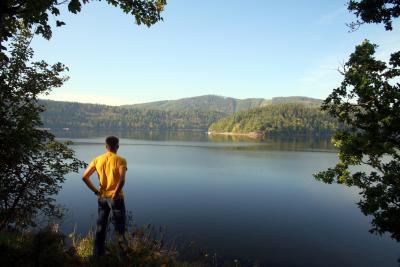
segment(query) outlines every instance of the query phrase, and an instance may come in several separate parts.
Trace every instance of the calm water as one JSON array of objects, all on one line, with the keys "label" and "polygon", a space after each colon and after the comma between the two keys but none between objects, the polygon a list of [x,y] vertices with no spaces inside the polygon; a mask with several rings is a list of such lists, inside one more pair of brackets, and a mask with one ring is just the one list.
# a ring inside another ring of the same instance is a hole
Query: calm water
[{"label": "calm water", "polygon": [[[219,137],[210,140],[204,133],[171,135],[130,134],[122,138],[119,153],[128,160],[127,182],[124,188],[127,209],[132,211],[135,223],[140,224],[150,223],[161,226],[167,226],[170,237],[184,241],[194,240],[200,246],[227,258],[236,258],[262,261],[267,266],[398,266],[397,260],[400,256],[400,245],[386,236],[378,236],[368,233],[370,218],[363,215],[355,204],[359,198],[356,189],[337,185],[328,185],[315,181],[311,174],[335,164],[337,155],[327,140],[268,140],[263,142]],[[76,223],[79,232],[85,233],[96,219],[96,198],[84,185],[81,179],[82,173],[69,175],[58,198],[71,211],[63,226],[65,231],[71,231]],[[75,151],[80,159],[90,162],[93,157],[104,152],[103,138],[73,138]]]}]

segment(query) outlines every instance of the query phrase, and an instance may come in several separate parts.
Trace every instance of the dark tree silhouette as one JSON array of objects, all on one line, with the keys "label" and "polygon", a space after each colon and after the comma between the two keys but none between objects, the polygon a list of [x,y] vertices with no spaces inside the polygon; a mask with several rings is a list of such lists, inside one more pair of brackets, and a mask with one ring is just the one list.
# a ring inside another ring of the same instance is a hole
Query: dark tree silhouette
[{"label": "dark tree silhouette", "polygon": [[[400,242],[400,86],[399,82],[400,70],[400,52],[392,53],[388,64],[374,58],[377,46],[365,40],[362,44],[358,45],[345,65],[342,72],[344,79],[339,87],[335,89],[324,102],[322,108],[347,126],[334,135],[333,142],[339,150],[339,161],[336,166],[325,171],[315,174],[316,179],[329,183],[333,182],[361,188],[361,199],[358,204],[365,215],[372,215],[372,227],[371,232],[382,234],[386,232],[391,234],[392,238]],[[392,21],[400,15],[400,0],[370,0],[354,1],[349,1],[348,9],[356,14],[361,20],[350,24],[353,28],[365,23],[384,23],[386,30],[392,30]],[[368,165],[372,171],[350,171],[350,166]]]},{"label": "dark tree silhouette", "polygon": [[46,131],[39,129],[41,125],[40,114],[44,108],[37,103],[38,94],[47,94],[52,88],[61,86],[67,77],[61,76],[66,67],[59,63],[50,66],[44,62],[30,62],[34,52],[28,46],[32,36],[29,31],[23,30],[14,39],[10,46],[11,50],[8,59],[3,59],[0,63],[0,156],[1,160],[0,169],[0,230],[12,225],[17,228],[22,228],[34,224],[38,214],[58,217],[63,214],[55,203],[54,196],[60,189],[66,173],[77,170],[86,164],[74,157],[74,152],[65,145],[54,140],[54,136]]},{"label": "dark tree silhouette", "polygon": [[354,0],[350,0],[348,4],[348,10],[352,12],[360,19],[348,25],[354,30],[364,23],[384,23],[386,30],[393,30],[392,24],[394,19],[400,17],[400,0],[364,0],[358,1]]},{"label": "dark tree silhouette", "polygon": [[[400,74],[400,63],[398,54],[393,54],[389,66],[384,62],[377,60],[373,57],[377,46],[364,41],[350,57],[349,61],[345,64],[343,73],[344,79],[340,87],[336,88],[325,101],[322,108],[348,126],[335,134],[332,141],[339,150],[339,162],[335,167],[319,173],[314,177],[327,183],[337,182],[351,186],[358,186],[361,190],[362,199],[358,204],[365,215],[373,215],[373,231],[379,233],[390,232],[394,238],[400,241],[400,111],[400,85],[394,81]],[[348,167],[365,164],[373,168],[372,172],[351,172]]]}]

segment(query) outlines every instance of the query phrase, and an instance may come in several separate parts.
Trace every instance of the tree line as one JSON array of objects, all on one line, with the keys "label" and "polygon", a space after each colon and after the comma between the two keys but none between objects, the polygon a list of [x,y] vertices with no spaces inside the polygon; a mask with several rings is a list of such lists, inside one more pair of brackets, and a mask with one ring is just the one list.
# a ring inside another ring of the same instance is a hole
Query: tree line
[{"label": "tree line", "polygon": [[46,111],[42,113],[43,127],[47,128],[56,129],[68,128],[73,129],[103,129],[128,130],[207,130],[209,125],[226,115],[225,113],[214,111],[186,110],[184,111],[168,111],[127,108],[94,104],[85,104],[70,102],[46,101],[39,101],[44,107]]},{"label": "tree line", "polygon": [[152,130],[209,130],[215,132],[230,132],[237,133],[260,132],[289,135],[317,133],[323,135],[332,134],[338,127],[337,121],[316,107],[312,107],[301,104],[276,104],[240,112],[230,115],[217,111],[186,110],[180,111],[127,108],[94,104],[84,104],[71,102],[41,101],[46,111],[42,115],[43,124],[45,128],[58,129],[67,128],[76,129]]}]

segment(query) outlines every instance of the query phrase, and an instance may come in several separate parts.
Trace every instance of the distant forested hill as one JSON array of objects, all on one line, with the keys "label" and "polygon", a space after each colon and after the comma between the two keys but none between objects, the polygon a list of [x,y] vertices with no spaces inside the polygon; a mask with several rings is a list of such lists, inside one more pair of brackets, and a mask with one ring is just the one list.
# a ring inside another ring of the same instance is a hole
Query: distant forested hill
[{"label": "distant forested hill", "polygon": [[[238,116],[242,116],[244,111],[257,107],[266,107],[265,112],[270,112],[270,118],[279,115],[276,111],[277,107],[275,103],[301,103],[309,107],[316,107],[320,105],[321,100],[304,97],[280,97],[269,100],[257,98],[252,98],[241,100],[225,97],[209,95],[170,101],[163,101],[127,106],[113,106],[44,100],[40,100],[40,103],[44,105],[46,110],[42,115],[44,127],[54,129],[70,128],[71,129],[104,129],[137,130],[207,130],[211,124],[222,118],[230,115],[239,110]],[[251,117],[243,120],[240,125],[253,125],[254,120],[260,120]],[[224,119],[213,126],[221,128],[224,123]],[[247,126],[239,131],[246,131],[254,126]],[[263,113],[259,113],[263,116],[262,121],[267,115]],[[234,128],[235,132],[240,128]],[[254,116],[260,116],[255,113]]]},{"label": "distant forested hill", "polygon": [[257,98],[239,99],[232,98],[213,95],[206,95],[204,96],[200,96],[175,100],[169,100],[146,103],[143,104],[127,105],[121,107],[132,108],[159,110],[182,111],[192,110],[213,111],[218,111],[223,113],[232,114],[236,112],[250,109],[278,103],[299,103],[316,106],[321,106],[322,100],[305,97],[299,97],[295,96],[291,97],[278,97],[270,99]]},{"label": "distant forested hill", "polygon": [[174,111],[149,110],[133,108],[125,108],[94,104],[86,104],[71,102],[67,102],[42,100],[39,102],[45,106],[46,111],[42,113],[43,127],[54,129],[70,128],[71,129],[107,129],[130,130],[207,130],[210,124],[227,115],[216,111],[200,111],[198,110]]},{"label": "distant forested hill", "polygon": [[318,107],[301,104],[291,103],[285,104],[273,104],[262,107],[236,113],[230,116],[221,119],[210,126],[209,131],[216,133],[231,133],[244,134],[254,132],[265,134],[276,134],[291,135],[308,134],[331,135],[338,127],[338,123],[327,114],[321,111]]}]

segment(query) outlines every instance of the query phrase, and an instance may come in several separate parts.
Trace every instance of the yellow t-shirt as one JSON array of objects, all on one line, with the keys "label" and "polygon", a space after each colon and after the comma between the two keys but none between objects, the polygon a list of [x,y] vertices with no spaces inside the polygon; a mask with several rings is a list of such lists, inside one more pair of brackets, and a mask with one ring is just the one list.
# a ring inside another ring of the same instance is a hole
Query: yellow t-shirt
[{"label": "yellow t-shirt", "polygon": [[[117,185],[120,180],[119,167],[123,166],[123,167],[127,168],[127,163],[125,159],[119,156],[115,153],[109,151],[97,157],[90,163],[89,167],[95,167],[98,175],[100,187],[100,197],[111,197],[116,188]],[[120,196],[123,197],[123,193],[121,189]]]}]

